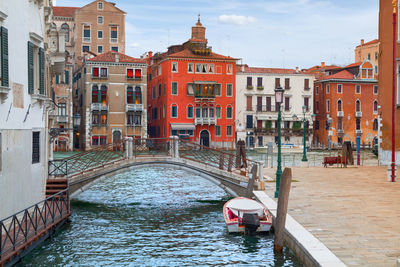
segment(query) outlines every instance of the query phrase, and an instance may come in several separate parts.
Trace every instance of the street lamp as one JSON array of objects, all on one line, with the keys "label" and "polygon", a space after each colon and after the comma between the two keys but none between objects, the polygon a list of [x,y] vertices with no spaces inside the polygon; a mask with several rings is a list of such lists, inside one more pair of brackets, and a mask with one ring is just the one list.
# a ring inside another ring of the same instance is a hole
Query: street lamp
[{"label": "street lamp", "polygon": [[275,100],[276,104],[278,107],[278,122],[277,120],[278,128],[278,155],[277,162],[276,181],[276,185],[275,198],[278,198],[279,194],[280,181],[282,173],[281,162],[281,104],[283,100],[284,89],[280,86],[274,90],[275,92]]},{"label": "street lamp", "polygon": [[306,121],[305,114],[307,110],[307,108],[304,104],[302,107],[303,117],[303,153],[302,162],[307,162],[308,160],[306,154],[306,125]]}]

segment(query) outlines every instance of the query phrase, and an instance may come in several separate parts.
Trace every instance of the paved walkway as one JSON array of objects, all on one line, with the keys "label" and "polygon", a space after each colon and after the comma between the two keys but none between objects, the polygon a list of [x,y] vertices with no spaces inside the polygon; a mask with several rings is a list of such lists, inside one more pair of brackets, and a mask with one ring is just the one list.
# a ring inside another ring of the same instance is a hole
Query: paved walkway
[{"label": "paved walkway", "polygon": [[[289,208],[288,212],[302,225],[322,242],[348,266],[396,266],[396,258],[400,258],[400,182],[393,183],[387,182],[385,167],[366,167],[337,168],[336,167],[292,168],[293,179],[299,181],[293,183],[290,195]],[[267,183],[267,194],[272,198],[275,188],[275,183]],[[271,177],[275,177],[275,169],[264,169],[264,173]]]}]

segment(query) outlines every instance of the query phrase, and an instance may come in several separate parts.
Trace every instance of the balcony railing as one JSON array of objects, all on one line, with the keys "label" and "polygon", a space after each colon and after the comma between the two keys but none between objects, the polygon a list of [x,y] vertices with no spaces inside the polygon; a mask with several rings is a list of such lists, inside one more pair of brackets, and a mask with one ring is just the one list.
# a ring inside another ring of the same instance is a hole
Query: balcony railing
[{"label": "balcony railing", "polygon": [[208,124],[206,125],[216,124],[216,118],[208,118],[204,117],[206,118],[195,118],[195,124],[202,124],[200,125]]},{"label": "balcony railing", "polygon": [[356,130],[356,134],[359,135],[363,134],[362,133],[362,130],[360,129],[358,130]]},{"label": "balcony railing", "polygon": [[126,112],[131,111],[143,111],[144,107],[143,108],[143,104],[126,104]]},{"label": "balcony railing", "polygon": [[356,111],[355,113],[355,117],[362,117],[362,112],[360,111]]},{"label": "balcony railing", "polygon": [[344,117],[344,112],[342,111],[337,111],[337,117]]},{"label": "balcony railing", "polygon": [[64,115],[58,115],[57,118],[57,122],[60,123],[67,123],[68,121],[68,116]]},{"label": "balcony railing", "polygon": [[92,103],[91,106],[91,111],[108,111],[108,106],[107,104],[97,103]]},{"label": "balcony railing", "polygon": [[144,77],[132,77],[126,76],[126,79],[136,81],[142,81],[142,78]]}]

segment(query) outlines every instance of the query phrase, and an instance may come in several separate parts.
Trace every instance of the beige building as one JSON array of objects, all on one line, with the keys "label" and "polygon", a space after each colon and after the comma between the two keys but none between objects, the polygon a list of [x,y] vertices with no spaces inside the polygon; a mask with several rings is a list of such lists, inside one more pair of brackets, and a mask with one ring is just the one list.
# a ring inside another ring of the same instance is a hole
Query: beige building
[{"label": "beige building", "polygon": [[74,75],[74,103],[75,109],[82,117],[80,130],[76,133],[76,140],[79,140],[79,148],[84,150],[98,146],[113,143],[117,145],[122,141],[124,137],[132,137],[136,138],[147,137],[147,65],[145,59],[141,59],[133,58],[118,52],[109,51],[85,61],[81,68]]},{"label": "beige building", "polygon": [[361,43],[355,49],[355,62],[358,63],[364,62],[365,60],[369,60],[374,66],[374,70],[375,74],[378,74],[378,66],[379,40],[376,39],[366,43],[365,44],[364,39],[361,39]]}]

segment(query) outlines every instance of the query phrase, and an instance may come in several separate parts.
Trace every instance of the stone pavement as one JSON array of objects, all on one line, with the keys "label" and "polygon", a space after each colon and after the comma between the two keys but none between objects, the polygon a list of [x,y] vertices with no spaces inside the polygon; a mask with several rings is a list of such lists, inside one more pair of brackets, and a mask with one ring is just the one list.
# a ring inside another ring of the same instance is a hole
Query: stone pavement
[{"label": "stone pavement", "polygon": [[[387,181],[386,172],[386,167],[370,166],[358,167],[339,168],[335,167],[292,168],[293,179],[299,182],[292,182],[288,213],[323,243],[348,266],[396,266],[396,261],[400,256],[400,181],[393,183]],[[274,183],[267,183],[266,193],[272,198],[276,187]],[[264,169],[264,174],[274,178],[276,169]]]}]

